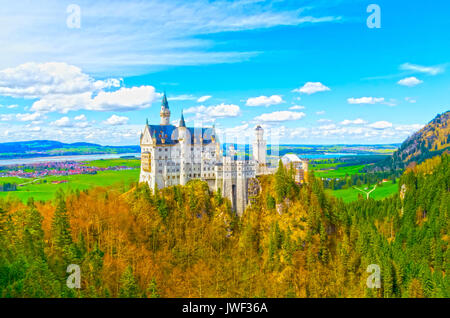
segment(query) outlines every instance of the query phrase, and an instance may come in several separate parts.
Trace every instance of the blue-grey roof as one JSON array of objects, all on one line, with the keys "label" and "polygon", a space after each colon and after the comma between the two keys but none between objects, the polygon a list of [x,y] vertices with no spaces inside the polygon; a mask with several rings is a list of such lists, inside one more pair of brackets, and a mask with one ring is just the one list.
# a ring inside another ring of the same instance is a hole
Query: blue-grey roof
[{"label": "blue-grey roof", "polygon": [[[148,125],[150,134],[154,138],[156,138],[156,144],[166,144],[173,145],[178,143],[178,127],[171,125]],[[191,138],[191,144],[197,144],[201,142],[200,138],[203,137],[203,144],[207,144],[211,143],[213,135],[213,128],[201,128],[187,127],[187,131]],[[164,139],[165,143],[162,143],[162,139]]]}]

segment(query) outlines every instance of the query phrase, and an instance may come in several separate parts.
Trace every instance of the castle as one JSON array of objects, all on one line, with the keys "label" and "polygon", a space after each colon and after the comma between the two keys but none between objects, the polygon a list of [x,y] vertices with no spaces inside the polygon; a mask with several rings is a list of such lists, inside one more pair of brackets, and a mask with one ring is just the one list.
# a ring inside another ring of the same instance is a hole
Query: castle
[{"label": "castle", "polygon": [[253,147],[253,159],[248,156],[237,156],[236,151],[232,145],[224,155],[214,127],[204,128],[187,127],[182,112],[178,127],[170,124],[170,108],[165,94],[163,95],[160,114],[161,120],[159,125],[149,125],[148,120],[140,137],[141,155],[141,161],[140,182],[147,182],[151,189],[160,188],[175,185],[185,185],[190,179],[199,179],[207,182],[210,189],[214,191],[221,191],[223,196],[229,199],[233,209],[238,215],[242,215],[249,202],[249,196],[254,195],[255,184],[257,184],[256,175],[259,171],[263,171],[266,166],[266,143],[264,139],[264,130],[258,125],[255,131],[256,135]]}]

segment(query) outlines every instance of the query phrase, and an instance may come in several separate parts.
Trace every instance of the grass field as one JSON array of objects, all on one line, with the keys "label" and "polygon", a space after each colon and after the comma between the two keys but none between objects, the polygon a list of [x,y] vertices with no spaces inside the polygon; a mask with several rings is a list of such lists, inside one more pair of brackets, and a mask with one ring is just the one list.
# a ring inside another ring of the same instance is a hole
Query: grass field
[{"label": "grass field", "polygon": [[84,165],[89,166],[93,166],[102,168],[106,167],[121,166],[125,166],[129,167],[138,168],[140,167],[140,159],[126,159],[120,158],[118,159],[102,159],[98,160],[90,161],[84,164]]},{"label": "grass field", "polygon": [[316,177],[337,178],[341,178],[346,176],[346,175],[350,176],[354,174],[361,174],[359,171],[367,165],[361,165],[343,166],[339,166],[335,169],[327,170],[323,170],[323,169],[337,166],[334,164],[321,164],[318,167],[311,169],[314,170],[314,174]]},{"label": "grass field", "polygon": [[[370,193],[370,198],[377,200],[383,199],[397,192],[398,190],[398,183],[392,184],[392,181],[383,183],[383,184],[380,188],[379,184],[374,191]],[[350,189],[333,190],[327,189],[326,192],[338,198],[342,198],[344,202],[349,202],[354,201],[358,199],[358,193],[366,197],[364,193],[354,188],[348,188]],[[364,185],[359,188],[365,191],[364,188],[368,186]],[[372,185],[369,190],[373,188],[373,185]]]},{"label": "grass field", "polygon": [[[129,188],[130,184],[139,180],[139,169],[140,163],[139,159],[106,159],[104,160],[97,160],[86,163],[85,165],[102,167],[115,166],[127,166],[136,168],[137,169],[115,171],[111,170],[107,171],[100,171],[94,175],[84,174],[65,176],[51,176],[40,179],[31,179],[12,177],[8,177],[0,178],[0,183],[8,183],[25,184],[24,186],[20,186],[17,191],[0,192],[0,198],[5,198],[9,196],[20,199],[25,202],[32,196],[35,200],[46,200],[53,199],[55,192],[59,189],[67,190],[70,189],[77,189],[82,190],[98,186],[109,186],[126,191]],[[60,181],[67,180],[67,183],[54,184],[52,181]]]}]

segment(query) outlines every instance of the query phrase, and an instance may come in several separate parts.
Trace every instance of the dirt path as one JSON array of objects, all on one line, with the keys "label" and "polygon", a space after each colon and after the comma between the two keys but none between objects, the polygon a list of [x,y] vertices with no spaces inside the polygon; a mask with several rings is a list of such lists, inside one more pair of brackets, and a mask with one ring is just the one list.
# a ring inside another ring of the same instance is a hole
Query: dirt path
[{"label": "dirt path", "polygon": [[369,191],[365,191],[358,188],[354,186],[352,187],[364,193],[365,195],[366,193],[366,198],[369,199],[369,197],[370,193],[374,191],[376,189],[377,185],[375,184],[374,188]]}]

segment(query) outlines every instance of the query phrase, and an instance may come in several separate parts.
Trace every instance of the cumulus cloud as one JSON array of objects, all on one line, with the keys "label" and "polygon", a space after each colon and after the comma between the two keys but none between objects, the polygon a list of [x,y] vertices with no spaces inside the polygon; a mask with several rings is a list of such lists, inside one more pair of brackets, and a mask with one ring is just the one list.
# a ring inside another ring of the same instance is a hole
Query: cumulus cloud
[{"label": "cumulus cloud", "polygon": [[74,116],[74,120],[81,121],[86,121],[87,119],[85,115],[83,114],[80,115],[75,117]]},{"label": "cumulus cloud", "polygon": [[13,68],[8,68],[0,71],[0,95],[18,98],[39,99],[31,105],[31,110],[37,112],[55,112],[65,113],[69,111],[82,109],[104,111],[123,111],[141,109],[147,107],[160,96],[153,86],[123,87],[121,79],[113,78],[102,80],[97,80],[86,74],[78,67],[64,63],[48,62],[50,63],[26,63]]},{"label": "cumulus cloud", "polygon": [[226,104],[222,103],[222,104],[207,107],[203,105],[189,108],[183,111],[186,114],[196,114],[192,119],[197,120],[209,122],[213,121],[218,118],[236,117],[240,115],[240,108],[238,105],[230,104]]},{"label": "cumulus cloud", "polygon": [[304,86],[293,90],[293,92],[297,92],[307,94],[309,95],[312,94],[319,92],[328,91],[330,90],[330,88],[319,82],[307,82]]},{"label": "cumulus cloud", "polygon": [[20,113],[16,114],[16,116],[17,120],[22,121],[34,121],[42,117],[42,114],[38,113],[39,112],[35,112],[33,113],[26,113],[22,114]]},{"label": "cumulus cloud", "polygon": [[118,91],[108,92],[102,91],[98,93],[98,95],[93,98],[91,104],[88,109],[93,110],[107,111],[114,110],[119,110],[123,111],[140,109],[149,107],[151,102],[152,102],[157,98],[158,94],[156,94],[154,86],[140,86],[131,88],[121,87]]},{"label": "cumulus cloud", "polygon": [[15,97],[30,98],[40,98],[44,96],[56,94],[77,94],[88,91],[93,91],[108,88],[120,86],[120,79],[96,80],[85,73],[78,67],[64,63],[56,62],[50,62],[46,63],[28,63],[22,64],[16,67],[0,70],[0,95]]},{"label": "cumulus cloud", "polygon": [[65,116],[59,119],[52,122],[51,125],[59,127],[72,127],[73,125],[70,120],[69,117]]},{"label": "cumulus cloud", "polygon": [[378,121],[368,125],[370,127],[376,129],[384,129],[389,128],[393,126],[392,123],[385,121]]},{"label": "cumulus cloud", "polygon": [[305,107],[300,105],[294,105],[288,108],[291,110],[300,110],[305,109]]},{"label": "cumulus cloud", "polygon": [[337,128],[336,127],[336,125],[334,124],[330,124],[326,125],[323,125],[319,126],[319,129],[324,130],[328,130]]},{"label": "cumulus cloud", "polygon": [[249,106],[266,106],[276,105],[284,102],[281,96],[279,95],[273,95],[269,97],[267,96],[262,96],[250,98],[246,101],[246,105]]},{"label": "cumulus cloud", "polygon": [[349,119],[344,120],[339,124],[343,125],[360,125],[365,124],[368,122],[360,118],[357,119],[353,120],[347,120]]},{"label": "cumulus cloud", "polygon": [[305,117],[305,113],[301,112],[285,111],[277,111],[275,112],[262,114],[254,118],[254,121],[259,122],[257,121],[268,122],[281,122],[294,120],[298,120],[304,117]]},{"label": "cumulus cloud", "polygon": [[13,119],[14,115],[12,114],[0,114],[0,121],[11,121]]},{"label": "cumulus cloud", "polygon": [[436,66],[423,66],[415,64],[407,63],[405,63],[400,66],[400,69],[410,71],[422,73],[425,73],[431,75],[436,75],[445,71],[445,67],[440,65]]},{"label": "cumulus cloud", "polygon": [[351,97],[353,98],[348,98],[347,101],[350,104],[372,104],[381,103],[385,101],[385,99],[384,98],[368,97],[355,98]]},{"label": "cumulus cloud", "polygon": [[94,98],[92,92],[64,95],[60,94],[56,95],[48,95],[33,103],[31,110],[43,112],[52,112],[50,111],[65,113],[72,111],[84,109],[86,110],[105,111],[129,111],[141,109],[148,107],[160,96],[155,91],[154,86],[140,86],[131,88],[123,87],[115,91],[100,91]]},{"label": "cumulus cloud", "polygon": [[423,83],[423,81],[418,79],[419,78],[413,77],[409,77],[402,79],[397,82],[399,85],[411,87],[415,86],[419,84]]},{"label": "cumulus cloud", "polygon": [[120,125],[124,125],[128,123],[129,118],[124,116],[119,116],[114,114],[102,123],[115,126]]},{"label": "cumulus cloud", "polygon": [[202,96],[196,100],[198,101],[196,102],[202,103],[211,98],[213,96],[207,95],[203,96]]}]

